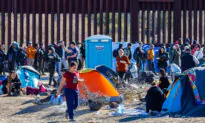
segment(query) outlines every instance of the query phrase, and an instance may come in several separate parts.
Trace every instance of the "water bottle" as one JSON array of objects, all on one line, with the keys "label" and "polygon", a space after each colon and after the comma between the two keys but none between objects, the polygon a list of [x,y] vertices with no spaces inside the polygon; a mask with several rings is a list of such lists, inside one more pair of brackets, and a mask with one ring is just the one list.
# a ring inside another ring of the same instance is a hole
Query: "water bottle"
[{"label": "water bottle", "polygon": [[123,101],[118,107],[118,113],[123,114],[124,112],[124,106]]}]

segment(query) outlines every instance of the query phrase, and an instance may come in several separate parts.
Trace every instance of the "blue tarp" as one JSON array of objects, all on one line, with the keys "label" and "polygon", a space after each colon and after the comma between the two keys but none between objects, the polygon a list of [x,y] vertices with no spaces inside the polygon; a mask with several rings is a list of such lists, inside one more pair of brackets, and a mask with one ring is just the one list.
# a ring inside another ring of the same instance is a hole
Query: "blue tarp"
[{"label": "blue tarp", "polygon": [[33,68],[29,66],[24,66],[18,70],[17,73],[21,82],[22,83],[21,88],[26,88],[28,86],[35,88],[39,87],[38,86],[38,83],[40,78],[40,74]]}]

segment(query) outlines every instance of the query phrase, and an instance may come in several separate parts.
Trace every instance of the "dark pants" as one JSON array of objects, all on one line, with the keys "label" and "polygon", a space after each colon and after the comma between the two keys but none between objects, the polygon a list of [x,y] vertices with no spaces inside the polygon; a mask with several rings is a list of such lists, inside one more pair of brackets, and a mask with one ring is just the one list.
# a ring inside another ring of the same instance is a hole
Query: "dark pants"
[{"label": "dark pants", "polygon": [[0,74],[1,76],[3,72],[3,75],[5,75],[4,64],[5,63],[0,63]]},{"label": "dark pants", "polygon": [[57,85],[57,83],[54,78],[55,71],[55,65],[53,66],[54,68],[50,67],[49,68],[49,85],[51,85],[52,81],[54,81],[54,85]]},{"label": "dark pants", "polygon": [[154,73],[154,62],[152,60],[148,60],[148,69],[149,71],[153,71]]},{"label": "dark pants", "polygon": [[38,69],[39,73],[44,74],[44,60],[39,60],[38,63]]},{"label": "dark pants", "polygon": [[66,97],[67,109],[66,111],[69,116],[70,119],[73,119],[74,117],[74,111],[78,106],[78,90],[74,90],[67,88],[65,88],[64,91]]},{"label": "dark pants", "polygon": [[118,72],[119,77],[123,80],[124,80],[125,74],[125,72]]}]

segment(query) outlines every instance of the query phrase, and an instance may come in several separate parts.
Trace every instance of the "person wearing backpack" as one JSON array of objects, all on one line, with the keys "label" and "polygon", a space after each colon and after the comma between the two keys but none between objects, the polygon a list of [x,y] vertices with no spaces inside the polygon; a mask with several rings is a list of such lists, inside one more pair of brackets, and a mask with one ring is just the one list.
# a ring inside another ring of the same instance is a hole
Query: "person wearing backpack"
[{"label": "person wearing backpack", "polygon": [[119,44],[119,47],[113,51],[113,56],[115,59],[118,55],[119,57],[118,51],[121,49],[123,49],[123,44]]},{"label": "person wearing backpack", "polygon": [[52,82],[53,81],[54,81],[54,85],[52,86],[57,86],[57,83],[55,79],[54,78],[55,70],[56,66],[55,68],[57,61],[58,63],[58,57],[56,53],[55,54],[55,49],[52,47],[51,46],[48,50],[48,57],[47,55],[48,59],[47,57],[48,61],[48,65],[49,77],[49,86],[51,86]]}]

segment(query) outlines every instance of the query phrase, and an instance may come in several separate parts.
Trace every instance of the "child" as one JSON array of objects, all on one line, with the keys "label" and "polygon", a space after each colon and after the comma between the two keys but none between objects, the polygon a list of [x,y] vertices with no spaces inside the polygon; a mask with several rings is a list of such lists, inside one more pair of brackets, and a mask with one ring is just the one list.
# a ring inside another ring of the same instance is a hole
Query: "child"
[{"label": "child", "polygon": [[21,84],[20,80],[18,76],[14,70],[12,70],[9,76],[8,81],[7,88],[8,86],[8,94],[12,96],[19,96],[21,93]]},{"label": "child", "polygon": [[170,84],[170,81],[166,75],[166,73],[164,69],[162,67],[160,70],[160,77],[159,84],[159,88],[163,90],[168,88]]}]

